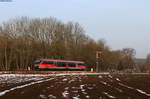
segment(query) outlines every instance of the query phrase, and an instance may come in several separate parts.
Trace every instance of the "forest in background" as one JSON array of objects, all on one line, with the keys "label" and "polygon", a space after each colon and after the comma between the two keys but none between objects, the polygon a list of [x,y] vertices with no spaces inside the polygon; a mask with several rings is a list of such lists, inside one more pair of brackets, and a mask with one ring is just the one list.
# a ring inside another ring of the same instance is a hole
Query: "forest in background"
[{"label": "forest in background", "polygon": [[[38,58],[60,59],[65,60],[76,60],[85,61],[87,65],[87,69],[89,70],[93,67],[95,71],[96,63],[96,61],[100,62],[99,63],[99,71],[113,71],[118,70],[116,71],[129,70],[134,70],[136,66],[133,59],[135,58],[135,50],[132,48],[124,48],[120,50],[111,50],[109,46],[106,44],[105,40],[101,39],[97,41],[87,35],[86,36],[85,30],[81,27],[79,23],[70,22],[66,23],[63,22],[57,19],[52,17],[46,18],[35,18],[21,17],[17,17],[19,18],[12,19],[6,22],[4,22],[0,24],[0,70],[25,70],[29,67],[33,68],[33,62]],[[100,51],[102,52],[99,59],[97,60],[96,57],[96,51]]]}]

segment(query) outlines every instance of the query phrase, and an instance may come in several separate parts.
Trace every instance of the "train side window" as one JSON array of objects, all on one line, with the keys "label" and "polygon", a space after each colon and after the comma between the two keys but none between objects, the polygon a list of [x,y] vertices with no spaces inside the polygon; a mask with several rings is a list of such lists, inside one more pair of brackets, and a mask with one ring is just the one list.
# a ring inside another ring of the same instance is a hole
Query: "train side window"
[{"label": "train side window", "polygon": [[66,63],[64,62],[57,62],[57,66],[61,67],[65,67],[66,65]]},{"label": "train side window", "polygon": [[72,67],[76,67],[76,63],[68,63],[68,66]]},{"label": "train side window", "polygon": [[43,64],[54,64],[54,62],[52,61],[43,61],[42,65]]},{"label": "train side window", "polygon": [[82,63],[78,63],[78,65],[84,66],[86,65]]}]

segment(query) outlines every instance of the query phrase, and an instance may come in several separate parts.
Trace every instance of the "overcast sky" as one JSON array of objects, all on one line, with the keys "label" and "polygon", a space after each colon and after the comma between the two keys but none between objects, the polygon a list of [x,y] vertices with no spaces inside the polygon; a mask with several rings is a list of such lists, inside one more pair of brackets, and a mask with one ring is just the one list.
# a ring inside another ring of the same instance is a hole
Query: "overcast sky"
[{"label": "overcast sky", "polygon": [[11,0],[14,2],[0,2],[0,22],[6,21],[13,18],[20,16],[28,16],[32,18],[36,17],[40,17],[42,18],[52,16],[64,22],[73,21],[73,22],[77,22],[82,25],[82,26],[85,30],[87,35],[88,35],[94,39],[97,40],[102,38],[105,39],[110,48],[114,50],[128,47],[133,48],[136,50],[136,57],[141,58],[145,58],[148,53],[150,53],[150,0]]}]

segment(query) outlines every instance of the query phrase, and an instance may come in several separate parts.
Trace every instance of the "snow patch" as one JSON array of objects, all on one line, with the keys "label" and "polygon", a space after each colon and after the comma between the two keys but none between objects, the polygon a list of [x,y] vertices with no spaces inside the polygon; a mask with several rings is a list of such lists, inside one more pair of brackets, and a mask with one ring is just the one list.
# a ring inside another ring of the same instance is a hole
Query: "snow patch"
[{"label": "snow patch", "polygon": [[62,81],[67,81],[67,79],[63,79]]},{"label": "snow patch", "polygon": [[120,81],[120,79],[118,78],[115,79],[118,81]]},{"label": "snow patch", "polygon": [[78,95],[76,96],[71,98],[76,99],[80,99],[80,95]]},{"label": "snow patch", "polygon": [[56,96],[52,95],[48,95],[48,98],[51,99],[56,99]]},{"label": "snow patch", "polygon": [[83,91],[82,93],[86,95],[87,95],[87,92]]},{"label": "snow patch", "polygon": [[99,78],[103,78],[100,74],[98,77]]},{"label": "snow patch", "polygon": [[110,75],[108,75],[109,78],[114,78]]},{"label": "snow patch", "polygon": [[76,80],[73,79],[68,82],[69,83],[74,82]]},{"label": "snow patch", "polygon": [[41,94],[40,97],[42,99],[46,99],[47,97],[46,96]]},{"label": "snow patch", "polygon": [[121,89],[117,88],[114,89],[120,92],[123,92]]},{"label": "snow patch", "polygon": [[92,89],[94,88],[92,87],[86,87],[91,90]]},{"label": "snow patch", "polygon": [[90,98],[91,97],[87,95],[86,98]]},{"label": "snow patch", "polygon": [[119,85],[130,89],[135,89],[131,87],[123,84],[122,83],[118,83]]},{"label": "snow patch", "polygon": [[103,81],[99,82],[105,85],[107,85],[107,83]]},{"label": "snow patch", "polygon": [[147,93],[139,89],[136,89],[138,92],[147,96],[150,96],[150,94]]},{"label": "snow patch", "polygon": [[64,91],[62,94],[64,98],[68,98],[69,93],[67,92],[69,91]]},{"label": "snow patch", "polygon": [[111,95],[106,92],[103,92],[103,94],[104,94],[110,98],[117,98]]},{"label": "snow patch", "polygon": [[69,88],[70,87],[66,87],[65,90],[68,90]]},{"label": "snow patch", "polygon": [[83,93],[85,90],[83,87],[84,87],[84,85],[80,85],[80,88]]},{"label": "snow patch", "polygon": [[22,88],[36,84],[44,82],[49,81],[55,78],[51,78],[49,79],[43,80],[35,82],[33,82],[23,85],[18,86],[10,89],[6,90],[0,92],[0,96],[2,96],[11,91]]}]

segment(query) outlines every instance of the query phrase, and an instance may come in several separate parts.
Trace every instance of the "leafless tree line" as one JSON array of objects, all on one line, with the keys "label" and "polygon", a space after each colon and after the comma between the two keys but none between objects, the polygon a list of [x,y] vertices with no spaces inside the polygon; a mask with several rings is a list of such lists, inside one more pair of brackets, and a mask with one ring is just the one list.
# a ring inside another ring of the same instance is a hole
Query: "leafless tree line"
[{"label": "leafless tree line", "polygon": [[140,65],[142,66],[139,66],[139,68],[141,71],[142,72],[150,72],[150,54],[148,54],[144,62],[145,63]]},{"label": "leafless tree line", "polygon": [[32,68],[34,60],[38,58],[62,59],[67,60],[78,60],[85,61],[88,69],[97,67],[96,66],[96,51],[102,51],[102,55],[99,61],[100,63],[99,67],[103,71],[116,69],[121,70],[128,68],[133,68],[134,64],[133,59],[135,54],[135,50],[130,48],[126,48],[121,50],[115,51],[111,50],[107,45],[104,40],[95,41],[91,38],[86,35],[84,29],[77,23],[70,22],[66,23],[64,23],[52,17],[48,18],[42,18],[44,19],[37,18],[31,19],[27,17],[21,17],[19,18],[13,19],[3,23],[0,26],[0,70],[26,70],[29,66]]}]

